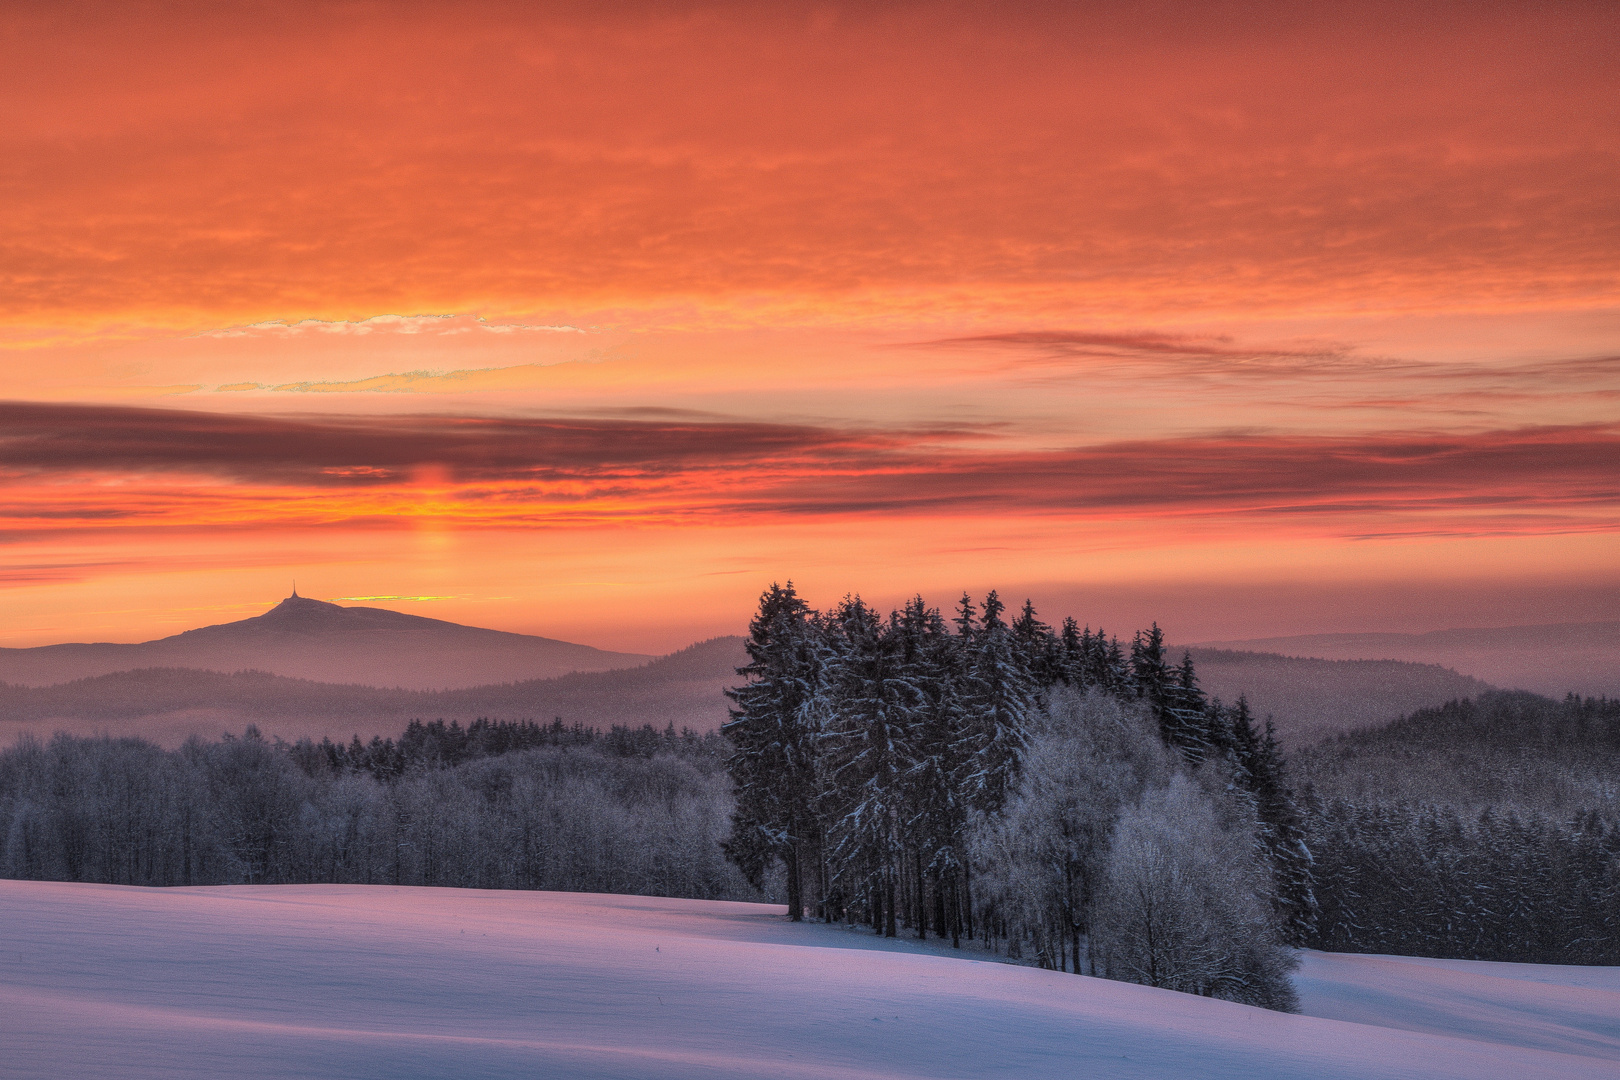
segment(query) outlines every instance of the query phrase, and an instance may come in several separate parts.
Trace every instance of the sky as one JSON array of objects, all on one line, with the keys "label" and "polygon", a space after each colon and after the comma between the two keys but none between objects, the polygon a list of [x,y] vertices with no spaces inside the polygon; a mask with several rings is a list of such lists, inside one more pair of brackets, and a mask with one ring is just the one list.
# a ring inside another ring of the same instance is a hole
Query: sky
[{"label": "sky", "polygon": [[1620,12],[1611,4],[649,4],[32,4],[0,24],[0,646],[146,638],[259,613],[289,592],[655,653],[743,627],[763,587],[790,578],[817,605],[854,591],[885,605],[918,591],[940,605],[989,588],[1124,634],[1156,618],[1175,640],[1620,618]]}]

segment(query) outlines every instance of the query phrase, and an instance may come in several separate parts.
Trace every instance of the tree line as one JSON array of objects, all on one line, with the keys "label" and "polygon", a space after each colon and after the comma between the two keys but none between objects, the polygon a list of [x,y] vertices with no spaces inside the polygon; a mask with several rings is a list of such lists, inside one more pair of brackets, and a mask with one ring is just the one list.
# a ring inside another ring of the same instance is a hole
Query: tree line
[{"label": "tree line", "polygon": [[714,754],[715,737],[625,728],[606,734],[552,726],[475,724],[466,729],[436,723],[413,725],[401,740],[376,740],[369,746],[272,742],[251,729],[242,737],[212,742],[195,739],[172,751],[140,739],[55,737],[45,744],[27,738],[0,754],[0,873],[2,877],[154,886],[297,883],[424,885],[627,893],[714,899],[760,899],[721,853],[731,806],[728,780]]},{"label": "tree line", "polygon": [[1335,800],[1309,814],[1308,827],[1322,890],[1322,911],[1310,945],[1325,950],[1548,964],[1620,965],[1620,830],[1592,813],[1569,823],[1486,811],[1467,817],[1452,808],[1410,803],[1356,804]]},{"label": "tree line", "polygon": [[918,598],[885,617],[854,596],[825,613],[812,609],[790,585],[770,587],[749,627],[746,683],[730,692],[734,705],[726,728],[737,801],[726,855],[755,883],[778,861],[784,868],[790,917],[865,922],[882,934],[972,938],[1060,970],[1084,971],[1277,1007],[1291,1003],[1283,942],[1301,940],[1313,927],[1316,905],[1302,819],[1285,779],[1283,758],[1269,725],[1258,730],[1245,702],[1227,708],[1202,693],[1190,657],[1172,663],[1157,625],[1134,636],[1129,646],[1069,620],[1054,630],[1028,604],[1012,619],[994,591],[980,605],[965,595],[950,619]]},{"label": "tree line", "polygon": [[559,716],[546,726],[533,721],[505,721],[480,718],[463,727],[457,722],[411,720],[398,740],[376,736],[364,743],[356,735],[347,745],[325,738],[318,744],[304,738],[290,745],[287,750],[306,772],[315,773],[321,770],[365,772],[382,781],[425,769],[454,766],[473,760],[542,747],[591,748],[610,758],[651,758],[661,754],[701,759],[713,766],[725,756],[725,741],[718,732],[701,734],[685,728],[678,732],[671,723],[661,730],[650,726],[612,725],[606,733],[581,723],[565,724]]}]

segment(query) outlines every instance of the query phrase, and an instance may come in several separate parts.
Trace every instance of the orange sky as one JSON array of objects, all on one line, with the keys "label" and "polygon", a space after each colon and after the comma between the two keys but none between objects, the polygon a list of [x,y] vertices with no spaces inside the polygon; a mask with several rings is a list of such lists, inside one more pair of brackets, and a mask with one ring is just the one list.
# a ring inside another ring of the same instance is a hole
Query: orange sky
[{"label": "orange sky", "polygon": [[1189,5],[496,5],[31,5],[0,27],[0,644],[139,638],[260,611],[297,579],[306,595],[436,597],[386,603],[419,613],[654,652],[739,627],[766,582],[793,576],[822,604],[851,588],[886,602],[917,588],[939,601],[994,585],[1034,595],[1050,615],[1165,623],[1190,637],[1616,617],[1620,609],[1620,16],[1611,4]]}]

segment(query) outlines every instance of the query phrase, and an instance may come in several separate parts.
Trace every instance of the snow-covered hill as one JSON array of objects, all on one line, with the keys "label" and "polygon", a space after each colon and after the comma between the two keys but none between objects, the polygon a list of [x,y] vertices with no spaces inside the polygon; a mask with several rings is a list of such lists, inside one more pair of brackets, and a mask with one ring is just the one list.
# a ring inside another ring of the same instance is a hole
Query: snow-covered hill
[{"label": "snow-covered hill", "polygon": [[1290,1016],[1157,990],[939,954],[926,946],[816,925],[791,925],[769,906],[614,896],[337,886],[228,887],[166,890],[0,881],[0,1070],[7,1078],[267,1077],[828,1078],[970,1077],[1273,1078],[1609,1078],[1620,1072],[1620,986],[1613,969],[1540,969],[1312,955],[1300,975],[1308,1016]]}]

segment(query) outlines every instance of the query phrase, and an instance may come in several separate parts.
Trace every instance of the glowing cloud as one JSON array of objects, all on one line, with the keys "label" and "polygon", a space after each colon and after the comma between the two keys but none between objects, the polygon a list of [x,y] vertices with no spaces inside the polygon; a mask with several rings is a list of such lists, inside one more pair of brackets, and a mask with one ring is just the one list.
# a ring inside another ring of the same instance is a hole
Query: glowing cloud
[{"label": "glowing cloud", "polygon": [[385,314],[358,320],[330,320],[306,319],[295,322],[272,320],[241,326],[202,331],[196,336],[212,338],[267,337],[295,337],[305,334],[333,334],[362,336],[375,333],[448,335],[471,333],[511,334],[518,333],[588,333],[580,328],[563,325],[529,325],[518,323],[492,323],[482,317],[452,314],[404,316]]},{"label": "glowing cloud", "polygon": [[433,596],[429,595],[404,595],[384,594],[382,595],[369,595],[337,597],[333,601],[352,602],[370,601],[377,602],[418,602],[459,599],[452,595]]}]

